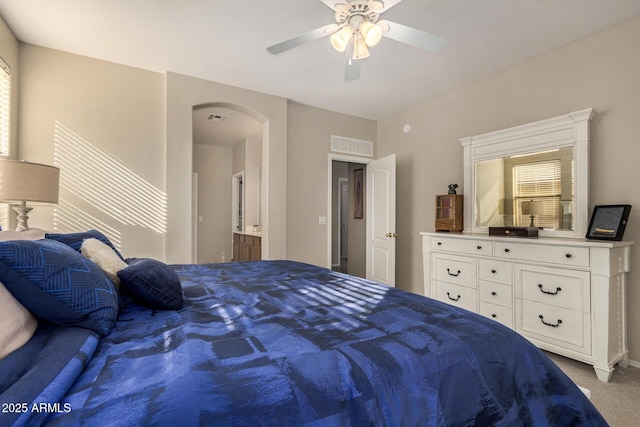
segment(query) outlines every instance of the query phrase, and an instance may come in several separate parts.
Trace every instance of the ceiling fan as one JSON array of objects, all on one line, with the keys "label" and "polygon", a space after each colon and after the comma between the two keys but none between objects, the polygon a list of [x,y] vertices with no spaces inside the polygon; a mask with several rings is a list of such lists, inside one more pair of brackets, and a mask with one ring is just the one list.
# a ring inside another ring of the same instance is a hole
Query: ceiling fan
[{"label": "ceiling fan", "polygon": [[447,39],[388,20],[380,20],[380,15],[403,0],[320,0],[335,12],[335,24],[330,24],[268,47],[267,51],[273,54],[278,54],[308,42],[314,41],[329,36],[331,44],[337,51],[346,53],[345,81],[355,80],[360,77],[360,60],[370,56],[368,48],[374,46],[381,40],[382,36],[433,53],[440,53],[448,43]]}]

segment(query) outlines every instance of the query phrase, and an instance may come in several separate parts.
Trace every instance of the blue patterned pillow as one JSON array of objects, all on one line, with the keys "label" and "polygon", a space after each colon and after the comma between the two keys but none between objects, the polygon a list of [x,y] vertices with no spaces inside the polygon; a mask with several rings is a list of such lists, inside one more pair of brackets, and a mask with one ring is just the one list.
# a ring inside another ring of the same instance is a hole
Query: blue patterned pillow
[{"label": "blue patterned pillow", "polygon": [[36,316],[56,324],[66,326],[78,326],[93,330],[103,336],[109,333],[117,317],[119,305],[119,296],[115,285],[99,267],[65,244],[52,240],[43,239],[35,241],[14,241],[0,242],[0,280],[18,301]]},{"label": "blue patterned pillow", "polygon": [[160,310],[177,310],[182,308],[183,301],[182,286],[179,278],[176,272],[169,266],[157,260],[146,258],[132,258],[127,260],[129,266],[117,272],[118,277],[121,279],[121,289],[131,295],[136,302],[147,307]]},{"label": "blue patterned pillow", "polygon": [[120,253],[106,236],[98,230],[90,230],[85,232],[65,233],[46,233],[44,238],[55,240],[63,243],[69,246],[78,252],[80,252],[82,243],[87,239],[94,238],[104,243],[113,249],[120,258],[124,261],[124,259]]}]

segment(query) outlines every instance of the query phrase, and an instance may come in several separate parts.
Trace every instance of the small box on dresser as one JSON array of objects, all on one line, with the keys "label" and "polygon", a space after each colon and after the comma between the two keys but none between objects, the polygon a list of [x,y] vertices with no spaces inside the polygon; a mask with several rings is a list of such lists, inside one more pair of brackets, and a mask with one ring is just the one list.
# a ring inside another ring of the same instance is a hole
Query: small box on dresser
[{"label": "small box on dresser", "polygon": [[479,313],[514,329],[540,348],[593,365],[599,379],[605,382],[609,380],[616,363],[626,367],[628,363],[626,299],[627,274],[630,270],[630,248],[633,242],[608,242],[569,238],[556,238],[519,239],[478,234],[422,232],[425,295]]},{"label": "small box on dresser", "polygon": [[445,195],[435,195],[435,231],[463,231],[463,195],[457,194],[447,194]]}]

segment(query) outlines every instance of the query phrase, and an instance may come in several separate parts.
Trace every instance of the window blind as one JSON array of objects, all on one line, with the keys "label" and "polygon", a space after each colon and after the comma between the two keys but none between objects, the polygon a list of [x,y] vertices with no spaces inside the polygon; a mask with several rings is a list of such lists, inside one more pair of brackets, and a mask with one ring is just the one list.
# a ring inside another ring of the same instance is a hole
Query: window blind
[{"label": "window blind", "polygon": [[[11,76],[10,67],[0,58],[0,157],[8,157],[10,144],[10,117],[11,95]],[[0,204],[0,227],[5,230],[9,228],[9,206],[6,204]]]},{"label": "window blind", "polygon": [[560,228],[560,207],[561,185],[561,164],[560,159],[540,162],[513,165],[514,195],[517,221],[519,225],[529,225],[531,220],[530,215],[524,212],[523,207],[530,201],[538,201],[542,202],[541,212],[535,214],[535,226],[547,228]]},{"label": "window blind", "polygon": [[0,59],[0,156],[5,157],[9,156],[10,136],[10,117],[11,95],[11,75],[9,66],[4,61]]}]

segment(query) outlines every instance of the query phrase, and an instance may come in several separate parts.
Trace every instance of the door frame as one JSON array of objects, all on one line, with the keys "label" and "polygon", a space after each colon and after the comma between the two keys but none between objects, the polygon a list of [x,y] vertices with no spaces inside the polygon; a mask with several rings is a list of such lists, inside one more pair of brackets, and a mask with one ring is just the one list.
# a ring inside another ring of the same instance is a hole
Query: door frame
[{"label": "door frame", "polygon": [[365,166],[376,159],[371,158],[330,153],[328,155],[328,169],[327,213],[326,221],[327,233],[327,250],[326,267],[332,269],[332,196],[334,187],[332,178],[333,168],[333,161],[340,161],[365,165]]}]

